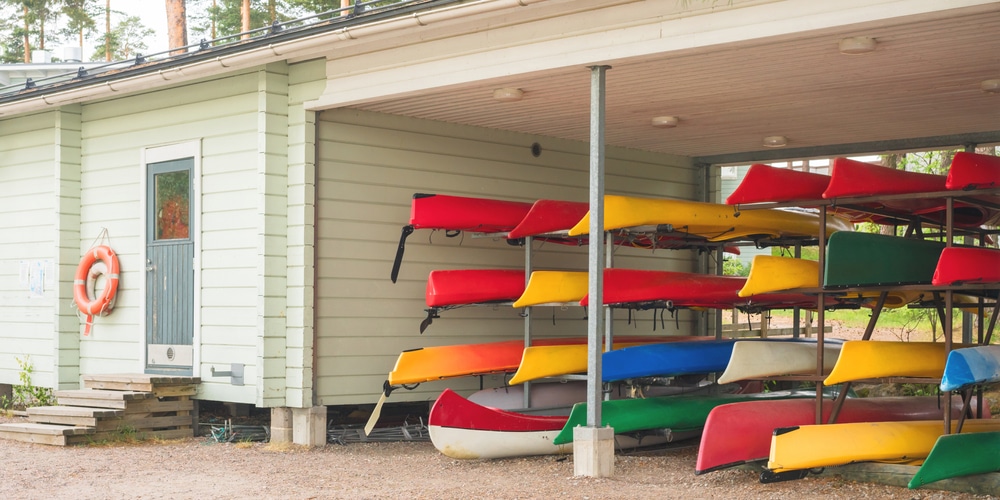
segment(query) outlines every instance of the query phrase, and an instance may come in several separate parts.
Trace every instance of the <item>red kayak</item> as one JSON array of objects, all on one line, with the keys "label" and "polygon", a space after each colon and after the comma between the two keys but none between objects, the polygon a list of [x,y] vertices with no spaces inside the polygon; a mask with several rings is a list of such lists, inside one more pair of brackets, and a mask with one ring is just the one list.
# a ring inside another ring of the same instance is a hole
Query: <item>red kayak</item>
[{"label": "red kayak", "polygon": [[945,176],[905,171],[879,165],[842,158],[835,158],[831,170],[830,181],[822,197],[827,199],[895,194],[901,194],[945,191]]},{"label": "red kayak", "polygon": [[544,199],[536,201],[522,219],[507,235],[507,239],[517,239],[529,236],[536,236],[562,232],[566,232],[582,219],[587,213],[589,209],[589,203]]},{"label": "red kayak", "polygon": [[[801,307],[815,307],[817,299],[813,295],[790,293],[767,293],[744,298],[737,295],[747,280],[743,277],[723,276],[679,272],[640,270],[614,268],[605,270],[603,298],[605,305],[636,308],[659,307],[697,307],[720,308],[745,307],[776,308]],[[590,298],[585,296],[580,305],[587,306]]]},{"label": "red kayak", "polygon": [[748,170],[740,184],[726,200],[726,204],[733,205],[768,202],[776,203],[802,201],[813,201],[821,199],[823,194],[830,182],[830,176],[815,173],[798,171],[761,164],[754,164]]},{"label": "red kayak", "polygon": [[1000,187],[1000,157],[964,152],[957,152],[954,157],[946,181],[946,187],[950,190],[961,190],[984,189]]},{"label": "red kayak", "polygon": [[[816,399],[789,399],[784,400],[742,402],[717,406],[710,413],[705,423],[696,464],[696,474],[701,474],[760,460],[766,460],[769,455],[772,435],[775,428],[814,424],[816,417]],[[837,419],[837,423],[925,420],[943,419],[939,398],[935,396],[921,397],[882,397],[846,399]],[[952,402],[953,419],[960,417],[962,406],[961,397],[955,396]],[[823,422],[828,421],[833,405],[833,400],[825,400],[823,407]]]},{"label": "red kayak", "polygon": [[440,308],[474,304],[513,302],[524,293],[526,279],[524,271],[516,270],[473,269],[469,270],[440,270],[430,271],[425,294],[426,303],[430,307]]},{"label": "red kayak", "polygon": [[989,248],[963,247],[949,247],[942,250],[931,281],[932,285],[953,285],[967,283],[1000,283],[1000,250]]}]

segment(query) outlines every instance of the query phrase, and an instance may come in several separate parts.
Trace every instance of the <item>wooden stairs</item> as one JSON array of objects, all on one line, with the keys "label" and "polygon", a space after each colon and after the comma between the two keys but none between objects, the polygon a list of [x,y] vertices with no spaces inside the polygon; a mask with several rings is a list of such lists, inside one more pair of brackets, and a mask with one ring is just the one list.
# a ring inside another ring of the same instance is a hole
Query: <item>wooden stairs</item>
[{"label": "wooden stairs", "polygon": [[0,438],[35,443],[61,446],[118,440],[125,438],[146,439],[150,438],[173,439],[193,436],[195,419],[193,397],[200,382],[200,377],[138,374],[104,374],[83,376],[84,389],[55,391],[58,406],[33,407],[27,410],[28,422],[0,424]]}]

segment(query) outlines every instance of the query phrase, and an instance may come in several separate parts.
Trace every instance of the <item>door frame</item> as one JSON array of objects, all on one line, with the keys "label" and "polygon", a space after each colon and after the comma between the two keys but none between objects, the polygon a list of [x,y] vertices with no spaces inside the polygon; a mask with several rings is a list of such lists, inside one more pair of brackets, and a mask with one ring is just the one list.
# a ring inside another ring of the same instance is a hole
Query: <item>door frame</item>
[{"label": "door frame", "polygon": [[[191,235],[193,242],[193,311],[192,372],[193,376],[200,376],[200,364],[201,322],[200,318],[201,296],[201,187],[201,168],[202,146],[200,140],[195,140],[170,144],[145,147],[140,150],[140,231],[139,235],[140,247],[139,265],[145,270],[147,258],[147,244],[147,183],[148,165],[173,160],[193,158],[191,212],[189,216],[194,222],[194,229]],[[139,301],[141,341],[140,339],[139,373],[145,373],[148,362],[148,352],[146,324],[147,282],[148,273],[140,271],[139,288],[141,297]]]}]

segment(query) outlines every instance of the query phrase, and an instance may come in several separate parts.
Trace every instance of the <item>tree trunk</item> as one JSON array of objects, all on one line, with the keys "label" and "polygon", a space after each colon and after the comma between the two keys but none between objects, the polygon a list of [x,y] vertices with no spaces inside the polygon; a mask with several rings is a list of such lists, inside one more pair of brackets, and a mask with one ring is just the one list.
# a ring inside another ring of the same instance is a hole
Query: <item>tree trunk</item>
[{"label": "tree trunk", "polygon": [[25,5],[23,9],[24,29],[24,63],[31,63],[31,50],[29,34],[29,29],[28,18],[29,14],[28,7]]},{"label": "tree trunk", "polygon": [[347,8],[351,6],[352,0],[341,0],[341,13],[340,11],[341,16],[346,16],[350,14],[350,12]]},{"label": "tree trunk", "polygon": [[250,29],[250,0],[242,0],[241,9],[241,33],[242,31],[241,39],[246,39],[250,38],[249,32],[247,33]]},{"label": "tree trunk", "polygon": [[166,0],[166,5],[168,36],[169,49],[171,49],[171,55],[179,55],[185,53],[185,49],[179,49],[189,44],[188,43],[186,28],[186,8],[184,0]]},{"label": "tree trunk", "polygon": [[105,45],[105,57],[107,62],[112,62],[111,43],[111,17],[110,0],[106,0],[106,22]]}]

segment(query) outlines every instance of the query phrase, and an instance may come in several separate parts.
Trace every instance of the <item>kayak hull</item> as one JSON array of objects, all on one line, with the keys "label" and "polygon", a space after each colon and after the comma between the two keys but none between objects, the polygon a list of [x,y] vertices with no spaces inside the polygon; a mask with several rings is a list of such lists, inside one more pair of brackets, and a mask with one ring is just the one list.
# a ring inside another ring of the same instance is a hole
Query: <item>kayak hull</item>
[{"label": "kayak hull", "polygon": [[983,432],[971,434],[955,434],[943,435],[939,437],[918,471],[908,483],[909,488],[914,489],[930,483],[950,478],[1000,471],[1000,438],[1000,432]]},{"label": "kayak hull", "polygon": [[487,269],[474,269],[470,270],[432,270],[428,278],[425,295],[426,304],[430,307],[445,307],[475,304],[513,302],[523,294],[525,287],[525,275],[524,271]]},{"label": "kayak hull", "polygon": [[432,194],[417,193],[413,195],[411,205],[410,224],[415,229],[439,229],[484,232],[508,232],[518,225],[531,209],[532,204],[522,202]]},{"label": "kayak hull", "polygon": [[588,285],[588,272],[558,271],[535,271],[532,272],[521,296],[513,303],[513,307],[526,307],[547,304],[578,304],[581,299],[586,296]]},{"label": "kayak hull", "polygon": [[950,247],[942,250],[930,282],[934,285],[954,285],[966,283],[1000,283],[1000,250],[988,248],[956,247]]},{"label": "kayak hull", "polygon": [[940,378],[944,371],[947,356],[944,342],[918,342],[872,341],[847,341],[843,343],[838,361],[823,384],[832,385],[855,380],[890,377],[917,377]]},{"label": "kayak hull", "polygon": [[1000,157],[967,152],[957,152],[954,157],[946,181],[946,187],[950,190],[961,190],[984,189],[1000,187]]},{"label": "kayak hull", "polygon": [[[870,461],[897,463],[910,463],[926,458],[938,438],[944,434],[944,426],[941,420],[924,420],[900,422],[867,422],[812,425],[775,429],[772,439],[767,468],[778,473],[787,471],[844,465],[855,462]],[[964,421],[962,433],[975,433],[1000,431],[1000,420],[977,419]],[[953,423],[952,428],[953,433],[957,423]]]},{"label": "kayak hull", "polygon": [[[721,384],[730,383],[748,379],[758,379],[784,375],[815,374],[817,365],[817,344],[812,342],[777,342],[737,341],[733,348],[730,359],[724,371],[716,381]],[[840,354],[841,344],[828,339],[824,344],[824,373],[829,373],[833,368]]]},{"label": "kayak hull", "polygon": [[975,384],[1000,382],[1000,345],[987,345],[955,349],[949,352],[940,385],[941,391],[946,392],[962,389]]},{"label": "kayak hull", "polygon": [[931,241],[911,239],[878,234],[854,232],[839,232],[830,237],[824,274],[824,286],[830,288],[916,284],[930,284],[938,261],[944,247],[944,243]]},{"label": "kayak hull", "polygon": [[[696,463],[696,473],[701,474],[756,461],[766,460],[769,456],[772,435],[775,428],[815,424],[816,418],[816,403],[814,399],[791,399],[776,401],[755,401],[721,405],[711,411],[706,421]],[[915,397],[849,398],[845,400],[837,419],[839,423],[921,420],[935,420],[943,417],[939,398],[932,396]],[[833,408],[833,400],[826,399],[823,405],[823,421],[828,422]],[[952,416],[956,418],[961,414],[962,407],[961,398],[953,397]]]}]

